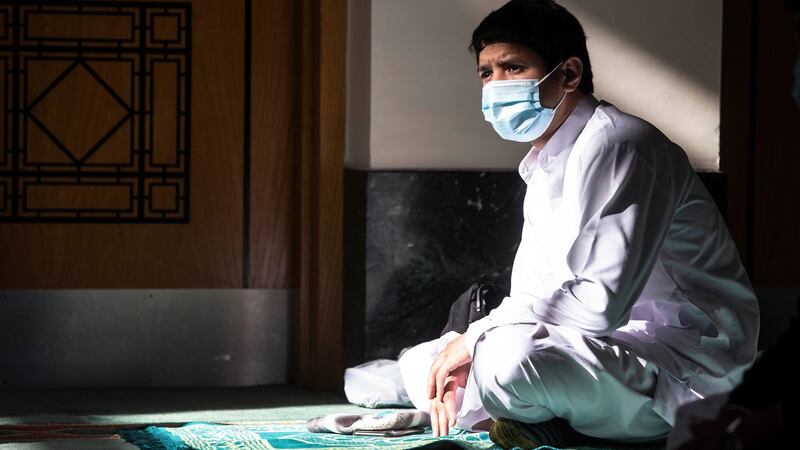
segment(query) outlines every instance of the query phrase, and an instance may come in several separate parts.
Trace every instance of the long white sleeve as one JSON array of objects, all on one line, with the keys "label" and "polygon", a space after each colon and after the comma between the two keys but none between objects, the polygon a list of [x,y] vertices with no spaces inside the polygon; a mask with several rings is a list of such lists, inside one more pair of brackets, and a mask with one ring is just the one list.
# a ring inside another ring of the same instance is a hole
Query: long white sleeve
[{"label": "long white sleeve", "polygon": [[550,298],[529,298],[532,315],[543,322],[573,327],[588,335],[601,336],[608,335],[627,322],[632,307],[645,285],[674,217],[677,203],[685,188],[685,180],[681,176],[675,179],[667,174],[671,168],[663,165],[657,168],[628,143],[619,143],[589,154],[590,158],[582,162],[580,172],[584,181],[577,196],[580,219],[580,231],[567,256],[567,264],[574,275],[573,279],[564,280],[562,287],[554,292]]},{"label": "long white sleeve", "polygon": [[[464,335],[470,352],[484,331],[499,325],[517,323],[546,323],[572,327],[587,335],[598,336],[608,335],[627,322],[632,307],[645,285],[668,231],[686,183],[686,176],[671,176],[670,159],[654,157],[652,151],[644,157],[631,142],[609,142],[606,138],[603,146],[578,153],[572,173],[565,181],[579,180],[574,188],[565,185],[563,199],[560,208],[572,208],[579,230],[564,258],[573,277],[560,280],[560,287],[548,296],[526,294],[531,291],[520,287],[486,318],[471,325]],[[524,263],[518,268],[518,262],[527,258],[541,258],[545,255],[518,255],[515,270],[524,269]],[[521,246],[520,252],[529,251]],[[536,216],[537,210],[528,214]]]}]

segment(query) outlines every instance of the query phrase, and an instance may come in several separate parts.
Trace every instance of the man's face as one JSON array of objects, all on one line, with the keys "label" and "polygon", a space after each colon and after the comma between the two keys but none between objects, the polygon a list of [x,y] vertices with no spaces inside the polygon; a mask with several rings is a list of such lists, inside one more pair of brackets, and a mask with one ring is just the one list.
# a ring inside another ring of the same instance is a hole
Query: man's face
[{"label": "man's face", "polygon": [[[540,79],[549,73],[543,59],[533,51],[522,45],[507,43],[494,43],[486,46],[479,54],[478,69],[478,74],[484,85],[491,81],[522,79]],[[544,105],[553,105],[558,102],[561,92],[556,88],[559,78],[556,73],[543,82],[540,88],[541,100]]]}]

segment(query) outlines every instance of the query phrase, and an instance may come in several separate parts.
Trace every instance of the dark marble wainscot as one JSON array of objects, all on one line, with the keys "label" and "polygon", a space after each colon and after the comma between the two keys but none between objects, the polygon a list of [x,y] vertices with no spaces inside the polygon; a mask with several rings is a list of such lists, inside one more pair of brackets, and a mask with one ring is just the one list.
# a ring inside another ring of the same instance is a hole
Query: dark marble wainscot
[{"label": "dark marble wainscot", "polygon": [[444,172],[440,171],[382,172],[348,170],[346,175],[345,298],[345,333],[346,365],[378,358],[396,359],[401,349],[437,337],[446,322],[450,304],[475,281],[482,279],[508,289],[512,264],[522,229],[522,203],[526,187],[516,172]]}]

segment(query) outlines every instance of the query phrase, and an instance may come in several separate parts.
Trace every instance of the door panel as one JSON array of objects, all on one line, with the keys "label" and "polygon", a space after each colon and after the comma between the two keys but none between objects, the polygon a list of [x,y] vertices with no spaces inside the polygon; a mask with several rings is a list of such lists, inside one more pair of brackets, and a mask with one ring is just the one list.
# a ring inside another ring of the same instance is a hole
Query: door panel
[{"label": "door panel", "polygon": [[292,0],[258,0],[252,2],[252,82],[251,89],[252,109],[250,185],[250,254],[249,285],[254,288],[276,288],[297,287],[299,210],[297,198],[298,182],[298,104],[297,100],[298,76],[295,70],[298,63],[296,2]]},{"label": "door panel", "polygon": [[242,287],[244,76],[244,1],[199,0],[191,2],[73,2],[23,1],[0,6],[0,68],[2,72],[0,101],[6,105],[1,138],[5,145],[0,153],[0,228],[0,286],[7,288],[232,288]]}]

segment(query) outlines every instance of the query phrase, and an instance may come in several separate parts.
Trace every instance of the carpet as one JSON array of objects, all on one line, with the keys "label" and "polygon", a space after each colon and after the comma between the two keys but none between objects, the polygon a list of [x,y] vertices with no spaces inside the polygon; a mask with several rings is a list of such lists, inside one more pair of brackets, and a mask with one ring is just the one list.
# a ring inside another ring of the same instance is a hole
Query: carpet
[{"label": "carpet", "polygon": [[[0,448],[9,445],[15,448],[13,443],[45,443],[57,441],[70,441],[75,444],[71,448],[91,449],[112,448],[135,448],[141,450],[269,450],[368,449],[393,450],[422,449],[429,450],[455,449],[470,450],[499,450],[489,439],[488,433],[473,433],[451,428],[451,436],[434,438],[429,427],[424,434],[391,438],[343,435],[328,433],[311,433],[306,430],[305,420],[284,421],[220,423],[201,422],[183,423],[162,423],[157,425],[127,424],[104,425],[94,424],[40,424],[0,425]],[[542,446],[536,450],[559,450],[548,446]],[[647,450],[664,450],[662,446]],[[574,450],[590,450],[586,446]]]},{"label": "carpet", "polygon": [[488,433],[474,433],[458,430],[449,436],[434,438],[428,429],[426,434],[390,438],[344,435],[328,433],[308,433],[304,422],[289,422],[285,423],[238,425],[230,425],[206,423],[192,423],[179,427],[168,427],[152,426],[141,429],[120,431],[122,438],[143,450],[235,450],[297,449],[301,450],[334,449],[370,449],[399,450],[423,448],[458,448],[469,450],[499,449],[489,439]]}]

